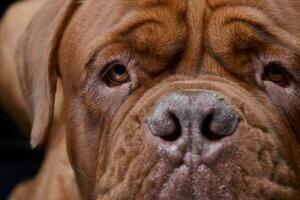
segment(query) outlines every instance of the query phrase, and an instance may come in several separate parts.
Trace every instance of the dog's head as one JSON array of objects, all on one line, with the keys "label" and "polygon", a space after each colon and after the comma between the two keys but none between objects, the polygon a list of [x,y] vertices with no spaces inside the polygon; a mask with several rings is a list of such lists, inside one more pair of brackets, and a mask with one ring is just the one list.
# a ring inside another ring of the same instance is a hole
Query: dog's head
[{"label": "dog's head", "polygon": [[51,123],[57,73],[61,77],[64,91],[64,110],[68,152],[82,196],[86,199],[258,199],[296,199],[300,194],[300,106],[300,58],[300,18],[298,1],[239,0],[231,1],[140,0],[136,1],[59,0],[51,1],[37,14],[21,40],[19,61],[20,73],[24,82],[23,89],[29,97],[28,102],[32,112],[32,142],[34,147],[44,141]]}]

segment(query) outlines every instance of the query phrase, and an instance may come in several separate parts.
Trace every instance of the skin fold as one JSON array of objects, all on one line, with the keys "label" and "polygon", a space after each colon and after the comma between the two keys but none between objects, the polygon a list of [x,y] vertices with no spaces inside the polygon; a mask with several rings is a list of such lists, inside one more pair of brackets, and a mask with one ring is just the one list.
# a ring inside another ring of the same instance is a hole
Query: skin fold
[{"label": "skin fold", "polygon": [[[41,1],[29,0],[17,3],[8,10],[1,23],[0,66],[0,88],[9,88],[11,95],[0,95],[1,102],[23,126],[31,124],[31,143],[33,147],[44,145],[46,156],[41,169],[35,178],[17,186],[9,199],[87,199],[108,200],[153,199],[173,200],[240,199],[300,199],[300,101],[298,97],[300,88],[300,13],[300,3],[296,0],[177,0],[123,0],[71,0]],[[107,78],[111,65],[125,66],[128,80],[119,85]],[[10,29],[10,23],[20,25]]]}]

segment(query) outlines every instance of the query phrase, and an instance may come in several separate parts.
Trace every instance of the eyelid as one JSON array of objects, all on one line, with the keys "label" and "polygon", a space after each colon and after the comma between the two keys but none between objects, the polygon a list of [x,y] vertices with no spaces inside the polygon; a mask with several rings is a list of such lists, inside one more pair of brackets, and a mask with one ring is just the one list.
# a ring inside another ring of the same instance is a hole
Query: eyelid
[{"label": "eyelid", "polygon": [[108,65],[106,63],[111,64],[112,62],[119,61],[123,63],[125,66],[125,64],[130,58],[131,52],[129,47],[125,44],[120,41],[112,41],[108,42],[103,43],[105,44],[100,45],[92,52],[87,57],[87,61],[84,66],[86,67],[84,68],[99,68],[99,66],[103,68]]},{"label": "eyelid", "polygon": [[112,62],[105,64],[104,66],[100,71],[99,75],[102,77],[104,77],[106,75],[113,65],[113,64],[118,63],[116,61],[112,61]]}]

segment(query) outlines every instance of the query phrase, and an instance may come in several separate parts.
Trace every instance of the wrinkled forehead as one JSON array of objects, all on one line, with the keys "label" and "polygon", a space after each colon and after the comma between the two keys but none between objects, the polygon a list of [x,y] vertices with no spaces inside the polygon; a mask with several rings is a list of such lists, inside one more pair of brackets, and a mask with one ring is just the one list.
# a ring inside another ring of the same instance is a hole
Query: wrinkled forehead
[{"label": "wrinkled forehead", "polygon": [[[186,23],[191,26],[195,26],[197,20],[201,20],[205,17],[205,13],[207,14],[205,21],[209,21],[209,15],[215,11],[229,7],[249,7],[263,12],[270,17],[280,21],[277,23],[292,22],[294,17],[283,17],[282,14],[289,15],[293,15],[295,7],[299,7],[299,3],[293,3],[296,1],[256,0],[108,0],[83,0],[74,20],[79,32],[89,35],[94,38],[97,35],[112,29],[116,26],[126,23],[128,26],[122,28],[129,30],[137,27],[146,23],[159,23],[167,25],[173,24],[182,25]],[[173,35],[170,31],[168,35]],[[287,19],[292,20],[292,21],[287,21]]]},{"label": "wrinkled forehead", "polygon": [[162,1],[152,0],[126,1],[114,0],[106,1],[92,0],[90,1],[84,1],[73,17],[68,28],[65,33],[65,38],[64,45],[78,55],[82,55],[82,52],[94,51],[93,49],[100,49],[104,46],[110,45],[114,43],[122,43],[127,44],[140,53],[147,52],[147,56],[160,57],[165,58],[182,50],[187,38],[187,25],[186,21],[187,1],[183,0],[177,1],[170,1],[166,0]]},{"label": "wrinkled forehead", "polygon": [[74,17],[76,22],[75,25],[80,25],[76,28],[82,32],[84,29],[86,37],[90,36],[92,40],[97,35],[101,35],[108,32],[116,31],[128,35],[134,32],[141,27],[151,24],[162,25],[182,24],[185,17],[187,6],[187,0],[166,0],[162,1],[154,0],[141,0],[137,1],[123,0],[112,0],[108,1],[100,0],[91,0],[89,1],[84,1]]},{"label": "wrinkled forehead", "polygon": [[[189,56],[190,65],[196,65],[204,50],[203,46],[207,38],[207,30],[212,22],[214,13],[218,13],[217,18],[224,18],[228,15],[234,15],[231,10],[226,12],[227,8],[231,7],[238,13],[240,8],[248,8],[253,10],[253,13],[257,12],[258,17],[262,14],[267,18],[272,18],[278,26],[283,26],[296,34],[300,34],[296,27],[292,25],[297,19],[295,16],[295,7],[300,7],[297,3],[291,3],[292,1],[249,0],[108,0],[84,0],[74,15],[65,33],[64,46],[70,49],[64,53],[64,58],[73,58],[67,61],[69,65],[74,61],[84,64],[89,56],[88,54],[100,48],[111,43],[122,42],[132,46],[137,52],[141,53],[146,52],[147,56],[167,59],[184,50]],[[245,15],[242,11],[235,17],[243,19]],[[255,21],[256,15],[251,16]],[[284,5],[285,9],[281,9]],[[68,55],[71,51],[72,55]]]}]

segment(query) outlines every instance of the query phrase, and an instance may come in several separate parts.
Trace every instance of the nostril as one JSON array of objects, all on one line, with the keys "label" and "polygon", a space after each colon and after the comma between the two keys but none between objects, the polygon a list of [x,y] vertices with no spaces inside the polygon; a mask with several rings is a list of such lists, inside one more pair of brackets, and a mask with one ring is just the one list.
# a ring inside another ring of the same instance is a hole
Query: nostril
[{"label": "nostril", "polygon": [[179,119],[172,113],[170,113],[170,119],[174,122],[175,128],[172,133],[165,135],[161,136],[161,138],[167,141],[174,141],[178,139],[179,137],[180,139],[181,133],[181,128]]},{"label": "nostril", "polygon": [[153,114],[149,119],[148,117],[147,123],[150,129],[151,133],[155,136],[159,137],[166,141],[174,141],[178,139],[181,135],[181,129],[180,120],[173,112],[169,110],[165,110],[164,112],[161,112],[161,110],[157,110],[160,111]]},{"label": "nostril", "polygon": [[225,136],[218,134],[214,133],[211,129],[211,125],[213,120],[213,117],[214,113],[210,113],[212,114],[207,115],[202,124],[201,131],[203,136],[209,140],[215,141],[218,140],[222,139]]}]

